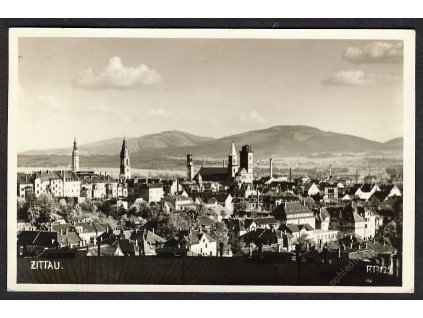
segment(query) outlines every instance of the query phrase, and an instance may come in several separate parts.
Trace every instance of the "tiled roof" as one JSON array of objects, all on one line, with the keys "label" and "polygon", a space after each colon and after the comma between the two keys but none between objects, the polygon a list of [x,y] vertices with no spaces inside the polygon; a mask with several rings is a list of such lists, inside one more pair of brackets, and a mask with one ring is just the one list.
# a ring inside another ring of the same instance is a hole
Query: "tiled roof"
[{"label": "tiled roof", "polygon": [[295,224],[291,224],[289,225],[285,225],[285,227],[290,233],[294,233],[299,232],[303,229],[305,229],[307,231],[313,231],[314,229],[311,225],[307,224],[301,224],[299,225]]},{"label": "tiled roof", "polygon": [[37,245],[52,248],[56,247],[58,242],[58,236],[57,232],[39,231],[23,231],[18,234],[18,240],[17,244],[20,245]]},{"label": "tiled roof", "polygon": [[286,202],[285,205],[284,209],[287,216],[290,215],[294,214],[307,213],[313,213],[311,210],[304,206],[299,202]]},{"label": "tiled roof", "polygon": [[266,218],[259,218],[255,219],[255,221],[257,224],[258,225],[274,224],[278,224],[279,223],[275,218],[271,217],[270,218],[264,217]]},{"label": "tiled roof", "polygon": [[228,169],[225,167],[201,167],[199,171],[196,173],[201,174],[203,180],[207,181],[208,180],[219,180],[226,179],[228,176]]},{"label": "tiled roof", "polygon": [[82,227],[83,231],[83,233],[106,232],[107,228],[102,225],[98,223],[94,222],[80,222],[75,224],[75,227]]},{"label": "tiled roof", "polygon": [[123,254],[127,256],[131,256],[135,255],[135,247],[134,242],[128,239],[119,239],[121,240],[117,240],[113,245],[115,247],[119,247]]},{"label": "tiled roof", "polygon": [[199,224],[199,225],[203,225],[207,226],[210,225],[214,225],[215,223],[216,222],[212,220],[212,219],[207,216],[199,216],[198,215],[197,220]]},{"label": "tiled roof", "polygon": [[75,244],[79,244],[80,241],[82,241],[81,239],[76,232],[68,232],[68,235],[58,234],[58,239],[60,244],[63,245]]}]

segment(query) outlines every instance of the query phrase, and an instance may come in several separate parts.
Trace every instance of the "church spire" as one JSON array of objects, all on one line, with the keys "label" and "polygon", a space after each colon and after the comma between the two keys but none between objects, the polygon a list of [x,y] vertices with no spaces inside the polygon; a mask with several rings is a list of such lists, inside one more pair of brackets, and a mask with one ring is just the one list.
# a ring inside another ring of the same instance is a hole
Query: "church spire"
[{"label": "church spire", "polygon": [[235,147],[233,140],[231,146],[230,151],[228,157],[228,177],[232,179],[236,177],[235,176],[238,171],[238,166],[237,159],[238,159]]},{"label": "church spire", "polygon": [[77,147],[76,135],[74,138],[73,146],[72,157],[72,171],[76,172],[79,171],[79,155]]},{"label": "church spire", "polygon": [[236,150],[233,140],[231,146],[230,150],[229,155],[233,156],[237,156]]},{"label": "church spire", "polygon": [[130,163],[129,152],[127,144],[126,137],[123,138],[122,146],[120,154],[120,179],[125,179],[123,180],[129,179],[131,178],[130,169]]}]

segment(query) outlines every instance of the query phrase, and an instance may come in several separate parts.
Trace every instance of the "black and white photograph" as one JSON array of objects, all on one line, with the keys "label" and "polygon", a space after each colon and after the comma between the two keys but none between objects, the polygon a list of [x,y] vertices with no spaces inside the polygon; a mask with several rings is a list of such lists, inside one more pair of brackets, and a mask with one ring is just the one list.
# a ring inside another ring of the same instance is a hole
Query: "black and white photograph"
[{"label": "black and white photograph", "polygon": [[8,289],[14,291],[125,291],[304,292],[411,293],[414,288],[414,91],[415,33],[405,30],[328,30],[132,29],[33,29],[18,28],[9,30],[8,255]]}]

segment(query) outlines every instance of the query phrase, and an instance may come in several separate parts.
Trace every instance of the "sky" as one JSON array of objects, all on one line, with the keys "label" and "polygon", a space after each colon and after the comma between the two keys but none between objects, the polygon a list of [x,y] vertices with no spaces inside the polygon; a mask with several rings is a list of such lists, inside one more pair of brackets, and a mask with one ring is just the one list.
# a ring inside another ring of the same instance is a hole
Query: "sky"
[{"label": "sky", "polygon": [[18,151],[71,146],[75,135],[79,144],[123,136],[133,137],[170,130],[180,130],[202,136],[220,137],[280,125],[308,125],[324,130],[354,135],[383,142],[403,135],[402,115],[403,103],[403,50],[401,41],[250,39],[145,39],[123,38],[19,38]]}]

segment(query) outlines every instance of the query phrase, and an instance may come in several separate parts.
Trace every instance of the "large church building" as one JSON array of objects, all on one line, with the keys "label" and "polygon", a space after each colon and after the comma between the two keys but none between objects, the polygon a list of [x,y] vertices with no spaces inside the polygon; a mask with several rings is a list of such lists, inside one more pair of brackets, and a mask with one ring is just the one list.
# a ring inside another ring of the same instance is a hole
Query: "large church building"
[{"label": "large church building", "polygon": [[232,142],[228,156],[228,163],[227,167],[208,167],[202,166],[195,175],[194,172],[194,167],[191,153],[187,154],[187,177],[191,180],[196,179],[196,180],[200,179],[203,181],[213,181],[225,183],[253,183],[253,151],[249,145],[244,145],[239,153],[239,164],[235,144]]}]

